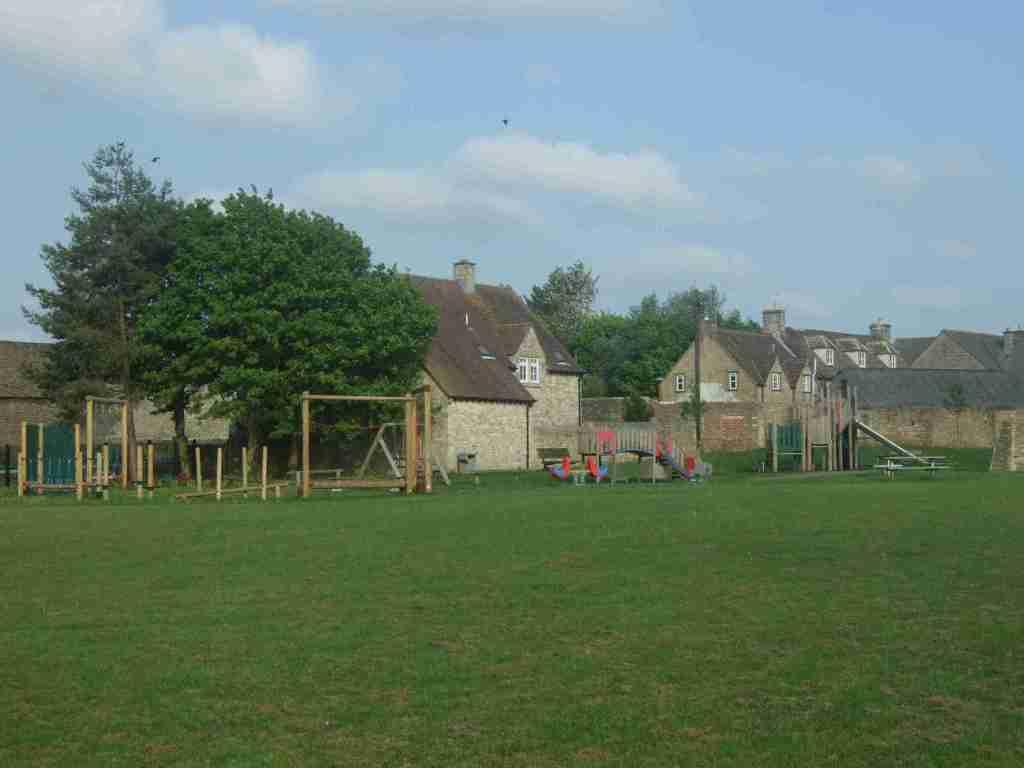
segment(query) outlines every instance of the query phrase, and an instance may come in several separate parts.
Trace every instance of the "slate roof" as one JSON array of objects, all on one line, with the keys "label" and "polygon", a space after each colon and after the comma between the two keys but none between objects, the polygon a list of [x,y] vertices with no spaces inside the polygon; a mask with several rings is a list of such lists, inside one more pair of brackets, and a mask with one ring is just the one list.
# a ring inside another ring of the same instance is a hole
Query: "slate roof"
[{"label": "slate roof", "polygon": [[920,356],[934,341],[936,337],[908,337],[895,340],[894,344],[904,364],[908,367],[912,366]]},{"label": "slate roof", "polygon": [[1003,337],[1000,335],[963,331],[943,329],[941,333],[952,340],[965,351],[977,360],[985,369],[998,370],[1004,368],[1003,343]]},{"label": "slate roof", "polygon": [[0,398],[29,399],[41,399],[43,395],[38,388],[25,374],[25,368],[42,362],[49,344],[11,341],[0,341]]},{"label": "slate roof", "polygon": [[757,331],[746,331],[723,329],[715,329],[711,333],[718,342],[744,370],[760,383],[764,383],[777,358],[781,361],[795,359],[794,355],[788,350],[787,346],[768,334]]},{"label": "slate roof", "polygon": [[871,408],[921,407],[945,408],[951,387],[958,384],[962,389],[968,406],[976,408],[1024,408],[1024,378],[1008,372],[987,370],[946,370],[905,368],[889,369],[863,369],[851,368],[840,373],[836,380],[857,388],[858,407]]}]

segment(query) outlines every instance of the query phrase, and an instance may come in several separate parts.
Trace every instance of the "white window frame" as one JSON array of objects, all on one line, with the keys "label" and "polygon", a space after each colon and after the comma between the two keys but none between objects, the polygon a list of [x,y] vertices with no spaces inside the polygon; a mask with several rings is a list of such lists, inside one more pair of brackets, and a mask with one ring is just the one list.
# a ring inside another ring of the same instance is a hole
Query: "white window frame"
[{"label": "white window frame", "polygon": [[529,373],[529,383],[532,384],[539,385],[541,380],[540,367],[540,362],[539,358],[527,358]]},{"label": "white window frame", "polygon": [[525,358],[519,358],[517,361],[517,377],[520,383],[528,383],[528,360]]},{"label": "white window frame", "polygon": [[810,394],[812,391],[812,378],[811,374],[802,374],[802,391],[806,394]]},{"label": "white window frame", "polygon": [[675,379],[675,393],[681,393],[686,391],[686,374],[676,374]]},{"label": "white window frame", "polygon": [[825,364],[830,366],[834,366],[835,362],[834,357],[834,350],[827,348],[824,351],[824,360]]},{"label": "white window frame", "polygon": [[781,384],[781,373],[777,372],[770,372],[770,387],[771,391],[779,392],[782,389]]},{"label": "white window frame", "polygon": [[857,351],[857,362],[858,366],[862,368],[866,367],[866,352],[862,351]]},{"label": "white window frame", "polygon": [[738,371],[729,371],[727,377],[727,383],[728,391],[734,392],[738,390]]}]

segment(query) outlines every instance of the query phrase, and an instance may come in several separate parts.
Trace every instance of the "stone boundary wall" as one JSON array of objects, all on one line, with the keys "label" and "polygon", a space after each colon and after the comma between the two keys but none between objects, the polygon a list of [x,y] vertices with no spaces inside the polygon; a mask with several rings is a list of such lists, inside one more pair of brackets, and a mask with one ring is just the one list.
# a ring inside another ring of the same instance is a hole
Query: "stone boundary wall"
[{"label": "stone boundary wall", "polygon": [[44,399],[27,399],[5,398],[0,400],[0,451],[3,445],[11,445],[13,453],[19,450],[21,422],[27,421],[33,424],[44,423],[51,423],[57,420],[57,408]]},{"label": "stone boundary wall", "polygon": [[[859,416],[862,421],[898,444],[915,447],[948,447],[991,448],[993,444],[995,411],[976,409],[966,409],[958,415],[943,408],[904,408],[860,409]],[[870,439],[864,438],[866,445],[871,443]]]},{"label": "stone boundary wall", "polygon": [[996,471],[1024,471],[1024,435],[1019,428],[1024,427],[1024,409],[1013,411],[998,411],[993,414],[994,435],[993,440],[993,452],[991,470]]}]

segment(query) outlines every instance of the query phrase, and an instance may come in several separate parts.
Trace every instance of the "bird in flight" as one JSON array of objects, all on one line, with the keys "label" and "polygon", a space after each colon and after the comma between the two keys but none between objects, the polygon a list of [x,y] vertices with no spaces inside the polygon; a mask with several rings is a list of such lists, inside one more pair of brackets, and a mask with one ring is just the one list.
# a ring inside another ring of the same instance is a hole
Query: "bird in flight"
[{"label": "bird in flight", "polygon": [[510,121],[508,118],[504,118],[503,120],[502,118],[502,124],[506,127],[510,126]]},{"label": "bird in flight", "polygon": [[152,158],[152,162],[155,163],[159,161],[160,160],[160,156],[155,156]]}]

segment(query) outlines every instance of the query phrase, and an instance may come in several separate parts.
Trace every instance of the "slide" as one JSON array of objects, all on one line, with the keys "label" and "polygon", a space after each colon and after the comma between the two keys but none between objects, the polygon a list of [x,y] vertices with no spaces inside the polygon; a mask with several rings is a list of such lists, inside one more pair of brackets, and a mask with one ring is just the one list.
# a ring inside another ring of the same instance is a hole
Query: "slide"
[{"label": "slide", "polygon": [[925,465],[929,465],[928,461],[915,454],[892,441],[858,420],[854,422],[859,430],[861,430],[873,439],[900,454],[913,459]]}]

